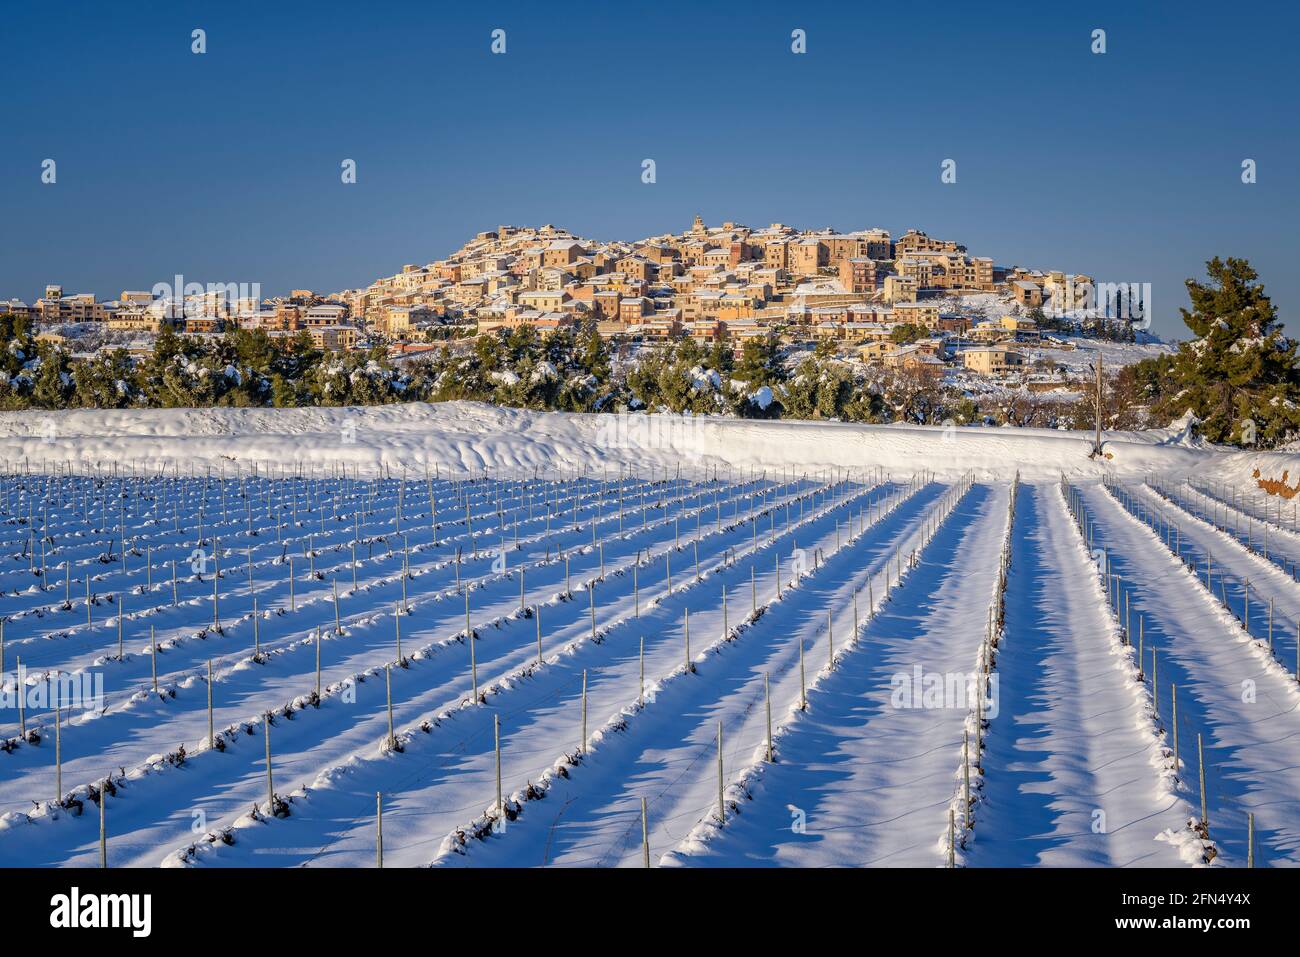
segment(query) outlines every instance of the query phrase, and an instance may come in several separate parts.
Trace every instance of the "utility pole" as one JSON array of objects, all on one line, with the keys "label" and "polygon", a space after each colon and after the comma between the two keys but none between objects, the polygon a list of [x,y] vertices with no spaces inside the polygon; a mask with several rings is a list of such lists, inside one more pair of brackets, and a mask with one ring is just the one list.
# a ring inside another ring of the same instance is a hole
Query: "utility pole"
[{"label": "utility pole", "polygon": [[1096,397],[1095,420],[1095,438],[1092,456],[1102,456],[1101,430],[1103,391],[1103,361],[1101,351],[1098,347],[1096,366]]}]

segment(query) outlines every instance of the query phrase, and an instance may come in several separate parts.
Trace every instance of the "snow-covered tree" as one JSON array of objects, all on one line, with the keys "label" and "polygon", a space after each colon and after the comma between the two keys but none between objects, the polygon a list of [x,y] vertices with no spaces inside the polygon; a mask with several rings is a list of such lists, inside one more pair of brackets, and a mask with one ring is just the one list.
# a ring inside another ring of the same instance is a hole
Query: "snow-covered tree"
[{"label": "snow-covered tree", "polygon": [[1154,366],[1138,371],[1158,390],[1154,406],[1158,413],[1171,420],[1191,411],[1200,421],[1201,433],[1211,441],[1270,447],[1293,440],[1300,432],[1300,379],[1296,367],[1296,343],[1284,336],[1275,309],[1255,271],[1245,259],[1216,257],[1207,263],[1208,284],[1189,279],[1186,283],[1192,308],[1180,310],[1185,324],[1198,338],[1181,344],[1174,357],[1146,361]]}]

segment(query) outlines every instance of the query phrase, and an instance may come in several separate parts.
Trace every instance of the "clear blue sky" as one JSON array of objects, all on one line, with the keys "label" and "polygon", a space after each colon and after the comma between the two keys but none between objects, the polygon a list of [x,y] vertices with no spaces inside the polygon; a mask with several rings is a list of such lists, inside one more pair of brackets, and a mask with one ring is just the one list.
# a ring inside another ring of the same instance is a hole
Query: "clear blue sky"
[{"label": "clear blue sky", "polygon": [[[688,226],[692,217],[806,227],[922,229],[1005,263],[1085,272],[1107,281],[1151,281],[1157,333],[1182,335],[1183,280],[1215,254],[1249,257],[1287,317],[1300,305],[1300,269],[1296,269],[1300,152],[1294,46],[1300,15],[1282,4],[1027,4],[705,3],[607,4],[180,2],[53,2],[5,4],[5,94],[0,100],[0,295],[34,299],[48,281],[106,296],[164,281],[260,282],[265,296],[300,287],[332,292],[447,254],[475,232],[502,223],[557,223],[590,237],[631,239]],[[1240,183],[1242,159],[1258,161],[1258,184]],[[488,50],[493,28],[508,31],[504,57]],[[1090,53],[1092,29],[1107,30],[1107,54]],[[358,184],[339,182],[344,158],[358,163]],[[194,28],[207,30],[207,54],[189,52]],[[807,30],[807,54],[789,52],[794,28]],[[957,184],[940,183],[940,163],[957,160]],[[57,184],[39,182],[45,158],[57,160]],[[641,183],[642,159],[657,161],[657,184]]]}]

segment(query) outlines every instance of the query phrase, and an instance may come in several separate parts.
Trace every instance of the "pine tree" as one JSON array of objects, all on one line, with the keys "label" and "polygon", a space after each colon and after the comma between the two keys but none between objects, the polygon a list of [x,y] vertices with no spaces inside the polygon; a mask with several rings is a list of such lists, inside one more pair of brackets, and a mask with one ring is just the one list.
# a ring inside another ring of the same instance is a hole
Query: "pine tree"
[{"label": "pine tree", "polygon": [[747,339],[742,349],[741,360],[735,371],[735,378],[746,383],[750,389],[754,390],[764,385],[773,385],[785,379],[780,363],[780,353],[776,339],[772,336]]},{"label": "pine tree", "polygon": [[[1160,379],[1154,411],[1172,419],[1191,411],[1200,421],[1201,433],[1211,441],[1270,447],[1290,441],[1300,433],[1300,379],[1296,367],[1296,344],[1283,335],[1276,311],[1254,269],[1243,259],[1216,257],[1207,263],[1208,284],[1189,279],[1186,283],[1192,308],[1181,310],[1183,321],[1198,338],[1181,344],[1171,363],[1163,363],[1165,375]],[[1146,370],[1138,369],[1139,380]]]},{"label": "pine tree", "polygon": [[584,334],[582,346],[582,352],[579,362],[584,371],[593,376],[600,382],[604,382],[608,380],[610,373],[610,363],[608,351],[605,342],[593,324]]}]

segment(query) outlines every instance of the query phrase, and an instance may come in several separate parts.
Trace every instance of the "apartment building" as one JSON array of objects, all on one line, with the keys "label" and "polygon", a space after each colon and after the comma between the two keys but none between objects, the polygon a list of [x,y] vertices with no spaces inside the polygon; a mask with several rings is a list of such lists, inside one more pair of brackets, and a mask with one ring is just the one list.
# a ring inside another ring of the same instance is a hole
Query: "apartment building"
[{"label": "apartment building", "polygon": [[886,353],[883,358],[883,364],[888,368],[910,370],[920,368],[942,369],[944,365],[942,357],[942,340],[929,340],[898,347]]},{"label": "apartment building", "polygon": [[863,256],[876,260],[891,260],[895,257],[890,233],[886,230],[878,229],[871,229],[857,232],[853,234],[861,243],[860,251],[855,252],[854,256]]},{"label": "apartment building", "polygon": [[973,372],[985,375],[1003,375],[1021,368],[1025,362],[1023,354],[1013,348],[997,345],[971,347],[962,352],[963,367]]},{"label": "apartment building", "polygon": [[916,302],[901,302],[894,304],[892,316],[895,322],[922,325],[928,328],[935,328],[938,324],[940,317],[940,306],[937,302],[929,301],[918,301]]},{"label": "apartment building", "polygon": [[7,300],[0,300],[0,314],[10,314],[29,319],[34,319],[38,315],[37,310],[30,305],[18,299],[11,299]]},{"label": "apartment building", "polygon": [[530,309],[534,309],[542,312],[557,311],[572,298],[568,292],[562,289],[538,289],[519,293],[517,300],[520,305]]},{"label": "apartment building", "polygon": [[965,251],[965,247],[955,242],[938,240],[929,237],[924,231],[909,229],[904,235],[894,242],[894,257],[898,258],[916,253],[949,252],[960,253]]},{"label": "apartment building", "polygon": [[1044,302],[1042,288],[1036,283],[1026,280],[1018,280],[1008,285],[1016,302],[1022,306],[1029,308],[1040,307]]},{"label": "apartment building", "polygon": [[640,322],[643,318],[653,315],[654,311],[652,301],[645,297],[630,297],[621,300],[618,305],[618,311],[617,316],[619,321],[627,325],[634,325]]},{"label": "apartment building", "polygon": [[1024,317],[1004,316],[998,319],[985,320],[976,324],[969,332],[969,337],[974,340],[987,342],[1012,341],[1036,341],[1039,337],[1038,327],[1034,320]]},{"label": "apartment building", "polygon": [[838,265],[838,273],[840,282],[846,291],[853,293],[873,294],[876,290],[876,262],[872,258],[864,256],[840,259]]},{"label": "apartment building", "polygon": [[882,290],[882,297],[886,303],[913,302],[917,300],[920,288],[918,282],[914,279],[898,275],[889,275],[884,278]]},{"label": "apartment building", "polygon": [[312,326],[307,329],[314,348],[332,352],[342,352],[351,350],[355,347],[358,337],[358,329],[354,326],[346,324]]},{"label": "apartment building", "polygon": [[828,263],[828,250],[825,244],[816,238],[806,238],[789,245],[789,261],[787,266],[795,275],[804,276],[816,276],[820,268]]},{"label": "apartment building", "polygon": [[64,323],[91,322],[105,322],[108,317],[108,309],[105,304],[97,302],[92,294],[83,294],[65,295],[61,287],[53,286],[46,288],[46,295],[35,303],[35,312],[40,321]]},{"label": "apartment building", "polygon": [[541,266],[561,267],[566,266],[576,261],[583,254],[583,248],[581,244],[572,240],[556,240],[546,247],[542,257]]},{"label": "apartment building", "polygon": [[616,260],[615,269],[626,276],[648,282],[657,275],[656,264],[641,256],[633,255]]},{"label": "apartment building", "polygon": [[340,303],[319,303],[306,309],[301,318],[301,325],[309,328],[318,327],[335,326],[343,323],[350,316],[350,309],[347,305]]}]

